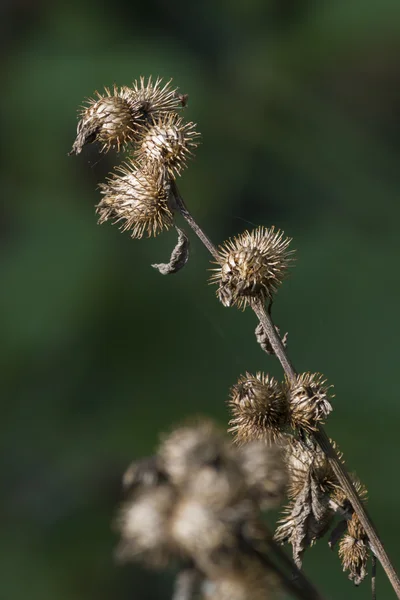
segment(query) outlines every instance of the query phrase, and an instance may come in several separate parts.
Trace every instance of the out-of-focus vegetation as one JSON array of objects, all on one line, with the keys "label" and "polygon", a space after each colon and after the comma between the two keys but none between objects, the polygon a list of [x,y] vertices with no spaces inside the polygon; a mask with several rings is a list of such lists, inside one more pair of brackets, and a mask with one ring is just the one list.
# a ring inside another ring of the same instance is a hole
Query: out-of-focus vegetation
[{"label": "out-of-focus vegetation", "polygon": [[[400,496],[398,477],[400,403],[398,393],[400,210],[399,194],[400,112],[400,4],[392,0],[268,0],[177,3],[165,2],[29,2],[5,0],[2,7],[2,111],[3,157],[1,165],[1,356],[3,415],[1,422],[2,477],[0,554],[2,598],[40,600],[163,600],[170,597],[172,581],[170,573],[155,576],[136,567],[117,567],[112,559],[115,538],[110,525],[119,499],[119,478],[131,459],[152,453],[160,433],[193,413],[208,414],[224,425],[228,418],[225,402],[229,388],[246,369],[282,374],[274,359],[263,354],[254,339],[254,314],[221,307],[207,283],[209,260],[204,248],[193,238],[191,260],[179,275],[163,278],[149,265],[166,260],[176,240],[173,231],[151,240],[134,241],[111,225],[97,226],[94,205],[100,196],[96,188],[118,159],[112,154],[100,155],[90,146],[79,157],[66,157],[75,137],[76,109],[88,95],[108,84],[128,84],[143,74],[171,78],[190,97],[185,117],[196,122],[203,141],[180,184],[187,203],[216,244],[254,224],[275,225],[291,236],[298,251],[298,265],[275,299],[274,316],[283,331],[289,330],[289,352],[298,370],[322,371],[336,387],[335,410],[326,427],[370,491],[369,509],[395,563],[400,568],[398,505]],[[305,568],[328,598],[370,598],[368,582],[356,591],[348,580],[324,539],[306,555]],[[393,597],[381,570],[378,583],[381,599]]]}]

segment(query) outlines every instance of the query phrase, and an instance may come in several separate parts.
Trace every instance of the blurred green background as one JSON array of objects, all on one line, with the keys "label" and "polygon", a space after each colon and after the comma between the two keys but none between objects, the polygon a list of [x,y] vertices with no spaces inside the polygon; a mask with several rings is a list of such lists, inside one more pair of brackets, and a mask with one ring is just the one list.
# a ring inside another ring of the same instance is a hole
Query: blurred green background
[{"label": "blurred green background", "polygon": [[[131,459],[152,453],[160,433],[192,414],[206,414],[226,425],[228,415],[225,404],[229,388],[244,371],[266,370],[280,377],[280,367],[254,342],[255,315],[221,307],[207,283],[208,253],[192,235],[191,261],[177,276],[162,277],[149,265],[167,260],[176,238],[173,231],[151,240],[134,241],[109,224],[97,227],[94,205],[100,197],[96,187],[119,159],[114,154],[100,155],[92,145],[78,157],[66,157],[75,137],[77,107],[103,85],[128,84],[143,74],[171,78],[190,99],[184,117],[197,123],[203,142],[179,186],[193,213],[216,243],[257,224],[276,225],[293,238],[299,261],[276,298],[273,317],[284,332],[289,331],[289,352],[298,370],[322,371],[336,387],[335,410],[326,427],[369,490],[369,508],[392,558],[400,568],[398,507],[400,498],[398,366],[400,281],[399,264],[400,42],[400,5],[397,0],[234,0],[176,3],[169,1],[127,2],[4,0],[2,4],[2,111],[3,157],[1,165],[1,365],[3,396],[1,443],[2,473],[0,556],[0,598],[7,600],[164,600],[171,596],[172,574],[154,575],[135,566],[117,567],[112,556],[116,540],[110,525],[119,500],[121,475]],[[369,582],[354,589],[324,539],[306,555],[305,568],[328,598],[370,598]],[[395,597],[379,569],[379,600]]]}]

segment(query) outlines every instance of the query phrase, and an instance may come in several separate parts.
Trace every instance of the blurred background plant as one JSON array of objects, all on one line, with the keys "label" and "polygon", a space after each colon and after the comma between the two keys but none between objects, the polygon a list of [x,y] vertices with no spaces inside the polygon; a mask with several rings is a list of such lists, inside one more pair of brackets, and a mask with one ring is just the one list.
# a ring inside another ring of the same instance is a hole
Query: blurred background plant
[{"label": "blurred background plant", "polygon": [[[196,122],[203,139],[179,186],[194,215],[217,244],[253,225],[277,226],[295,240],[297,267],[279,292],[273,316],[283,332],[289,331],[289,352],[299,371],[322,371],[335,386],[335,409],[326,427],[369,490],[369,509],[395,564],[399,567],[397,528],[400,487],[393,470],[400,448],[397,433],[400,411],[397,395],[398,306],[400,297],[398,221],[400,92],[398,65],[400,6],[394,0],[270,1],[170,4],[161,0],[147,3],[53,3],[16,1],[2,3],[3,91],[1,96],[4,149],[0,175],[3,192],[1,211],[1,360],[3,407],[1,440],[4,471],[1,505],[1,589],[6,598],[80,600],[169,598],[173,574],[154,576],[136,567],[115,567],[113,556],[116,540],[110,525],[120,493],[120,478],[131,459],[151,454],[160,433],[194,412],[208,415],[226,426],[229,416],[225,403],[232,383],[247,369],[281,375],[276,359],[266,356],[254,340],[255,316],[224,309],[206,283],[210,258],[194,238],[190,263],[176,277],[162,278],[150,265],[167,259],[176,239],[175,231],[139,243],[110,226],[97,227],[94,207],[100,196],[96,186],[118,162],[113,152],[99,156],[95,147],[86,147],[79,161],[66,158],[75,137],[76,107],[104,85],[129,85],[141,75],[170,77],[189,98],[185,119]],[[326,597],[370,598],[369,585],[353,591],[338,561],[323,542],[305,556],[305,570]],[[377,582],[381,598],[392,597],[383,574]]]}]

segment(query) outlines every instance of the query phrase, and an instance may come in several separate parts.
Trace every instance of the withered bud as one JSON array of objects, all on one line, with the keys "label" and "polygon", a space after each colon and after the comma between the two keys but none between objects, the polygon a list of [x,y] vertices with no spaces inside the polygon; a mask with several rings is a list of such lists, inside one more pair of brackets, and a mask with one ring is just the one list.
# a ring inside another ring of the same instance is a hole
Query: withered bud
[{"label": "withered bud", "polygon": [[173,218],[171,206],[171,196],[170,183],[167,177],[156,169],[146,168],[140,168],[134,161],[129,160],[122,167],[118,167],[105,184],[99,185],[103,197],[97,207],[97,212],[100,216],[99,224],[111,218],[116,222],[121,222],[122,231],[130,230],[133,238],[141,238],[146,232],[148,236],[159,234],[163,229],[167,229],[173,225]]},{"label": "withered bud", "polygon": [[319,423],[323,423],[332,410],[330,399],[334,396],[329,392],[333,386],[327,385],[326,379],[319,373],[304,373],[299,375],[294,383],[286,378],[285,387],[289,406],[290,422],[292,429],[303,429],[310,432],[315,431]]},{"label": "withered bud", "polygon": [[287,473],[283,460],[282,449],[275,445],[267,446],[263,441],[254,441],[245,444],[238,449],[239,460],[249,491],[263,510],[267,510],[278,506],[282,501],[285,494],[287,482]]},{"label": "withered bud", "polygon": [[86,106],[82,108],[77,128],[77,136],[70,154],[79,154],[84,145],[97,141],[102,145],[101,151],[107,151],[111,148],[115,148],[119,151],[123,147],[134,140],[137,133],[137,127],[140,122],[140,114],[137,107],[130,101],[131,91],[126,87],[119,88],[114,86],[112,90],[106,87],[104,93],[95,92],[97,99],[89,98]]},{"label": "withered bud", "polygon": [[187,159],[193,155],[193,151],[197,145],[197,139],[199,135],[194,129],[195,125],[192,123],[184,123],[182,119],[175,113],[166,113],[158,117],[151,126],[142,128],[142,135],[138,149],[136,153],[138,160],[143,163],[151,162],[157,166],[165,167],[172,176],[180,175],[182,170],[185,168]]},{"label": "withered bud", "polygon": [[175,549],[171,543],[170,530],[170,519],[177,501],[177,496],[173,487],[166,483],[142,489],[132,501],[128,501],[122,506],[115,526],[120,531],[121,539],[117,549],[117,558],[123,562],[130,561],[141,561],[151,567],[157,568],[165,566],[175,555]]},{"label": "withered bud", "polygon": [[230,427],[229,431],[234,433],[236,439],[239,443],[254,440],[273,441],[279,437],[287,421],[288,411],[286,396],[279,382],[272,377],[259,372],[255,376],[249,373],[239,378],[238,383],[232,387],[229,403],[233,416],[229,423]]},{"label": "withered bud", "polygon": [[363,581],[367,574],[367,563],[369,555],[369,549],[367,543],[367,537],[365,532],[360,523],[357,515],[353,514],[352,518],[348,523],[348,532],[340,541],[338,553],[342,563],[344,571],[349,571],[349,579],[353,581],[355,585],[359,585]]},{"label": "withered bud", "polygon": [[189,425],[178,428],[163,440],[159,451],[160,463],[172,482],[185,493],[202,503],[220,509],[241,497],[245,490],[244,478],[239,466],[233,449],[220,431],[211,422],[205,421],[195,425]]},{"label": "withered bud", "polygon": [[271,228],[260,227],[250,233],[248,231],[224,243],[218,250],[220,258],[218,267],[214,269],[215,273],[211,277],[210,281],[219,285],[217,296],[224,306],[228,307],[235,304],[239,307],[244,308],[256,300],[264,301],[271,298],[285,278],[287,271],[293,260],[292,256],[293,252],[288,250],[291,238],[285,238],[283,232]]}]

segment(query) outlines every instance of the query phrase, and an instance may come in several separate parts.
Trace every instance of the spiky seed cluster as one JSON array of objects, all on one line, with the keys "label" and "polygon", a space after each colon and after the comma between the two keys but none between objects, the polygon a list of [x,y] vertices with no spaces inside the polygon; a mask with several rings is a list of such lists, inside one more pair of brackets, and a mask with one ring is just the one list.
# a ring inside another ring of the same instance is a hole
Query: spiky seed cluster
[{"label": "spiky seed cluster", "polygon": [[155,122],[162,114],[167,113],[174,112],[186,105],[187,97],[179,94],[178,89],[171,86],[172,80],[167,81],[163,86],[163,80],[159,77],[153,82],[151,75],[146,82],[145,77],[140,77],[139,81],[134,81],[130,90],[130,101],[137,107],[144,119],[150,123]]},{"label": "spiky seed cluster", "polygon": [[219,265],[209,281],[218,284],[217,296],[224,306],[228,307],[235,304],[244,308],[255,300],[265,300],[272,297],[282,282],[293,259],[292,256],[293,252],[288,249],[291,238],[285,238],[283,232],[271,228],[260,227],[250,233],[246,231],[235,238],[227,240],[218,250],[220,258]]},{"label": "spiky seed cluster", "polygon": [[134,161],[128,161],[121,167],[117,167],[115,172],[106,183],[99,186],[103,197],[97,207],[97,212],[100,216],[99,224],[111,218],[114,222],[121,222],[122,231],[130,230],[133,238],[141,238],[146,232],[148,236],[159,234],[162,230],[171,227],[173,223],[170,192],[170,181],[155,169],[139,167]]},{"label": "spiky seed cluster", "polygon": [[320,373],[315,374],[306,372],[298,376],[295,382],[286,379],[285,387],[289,406],[290,422],[293,429],[302,429],[311,432],[316,430],[318,423],[322,423],[332,410],[330,400],[333,396],[330,392],[331,387]]},{"label": "spiky seed cluster", "polygon": [[[263,444],[254,442],[248,448],[232,446],[210,422],[201,423],[180,427],[164,438],[156,456],[130,466],[124,478],[127,498],[119,513],[117,524],[121,537],[118,554],[122,560],[140,560],[149,566],[160,567],[173,559],[191,563],[202,575],[210,598],[225,597],[221,591],[230,589],[228,583],[238,579],[244,592],[231,598],[260,597],[251,595],[261,585],[265,595],[270,588],[270,572],[257,557],[256,545],[265,542],[260,532],[265,532],[260,513],[260,505],[268,498],[281,494],[282,485],[276,471],[282,468],[278,454]],[[215,596],[218,589],[222,595]],[[271,478],[270,485],[265,479]]]},{"label": "spiky seed cluster", "polygon": [[353,514],[352,519],[347,522],[348,533],[340,541],[338,554],[342,562],[344,572],[349,570],[349,579],[353,581],[355,585],[359,585],[363,581],[367,574],[367,563],[369,556],[368,539],[365,532],[360,523],[357,515]]},{"label": "spiky seed cluster", "polygon": [[[290,502],[284,509],[274,536],[276,541],[282,543],[288,542],[292,545],[294,561],[300,569],[304,551],[329,531],[336,513],[342,520],[332,529],[329,539],[329,544],[332,549],[347,529],[339,547],[339,553],[344,569],[350,571],[349,578],[354,580],[358,585],[366,575],[365,565],[368,554],[367,538],[346,494],[341,487],[328,459],[320,448],[308,445],[299,439],[287,438],[289,441],[285,447],[283,455],[288,474],[287,494]],[[366,498],[366,489],[355,476],[351,475],[351,480],[361,499]],[[339,460],[343,462],[342,454],[337,448],[335,443],[330,440]]]},{"label": "spiky seed cluster", "polygon": [[88,105],[82,109],[77,128],[77,136],[70,154],[79,154],[84,145],[97,141],[102,145],[101,150],[106,151],[113,147],[119,150],[128,143],[134,140],[137,126],[140,121],[140,113],[137,105],[131,101],[131,93],[127,87],[118,88],[114,86],[112,90],[106,87],[103,94],[95,92],[97,97],[88,99]]},{"label": "spiky seed cluster", "polygon": [[137,141],[140,136],[142,124],[151,123],[163,114],[175,111],[185,105],[176,89],[171,88],[171,80],[162,86],[162,79],[157,78],[154,84],[150,76],[147,82],[142,76],[139,82],[135,81],[131,88],[124,86],[119,88],[114,85],[113,89],[105,88],[103,94],[95,92],[96,98],[88,98],[87,105],[82,108],[77,128],[77,136],[70,154],[79,154],[84,145],[96,141],[101,142],[101,151],[107,151],[111,148],[115,148],[119,151],[129,143]]},{"label": "spiky seed cluster", "polygon": [[288,415],[287,398],[279,382],[264,373],[259,372],[255,375],[247,373],[239,378],[238,383],[232,387],[229,403],[233,416],[229,423],[230,427],[229,431],[234,433],[236,439],[239,443],[254,440],[263,440],[269,442],[276,440],[280,435],[287,421]]},{"label": "spiky seed cluster", "polygon": [[141,141],[136,154],[140,162],[149,162],[160,166],[164,166],[172,176],[180,175],[186,164],[186,160],[193,154],[192,151],[197,145],[196,139],[199,134],[195,131],[193,123],[184,123],[182,119],[175,113],[164,113],[149,128],[143,128]]}]

